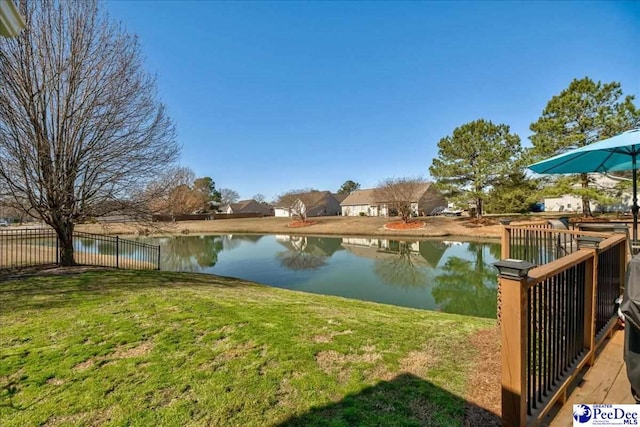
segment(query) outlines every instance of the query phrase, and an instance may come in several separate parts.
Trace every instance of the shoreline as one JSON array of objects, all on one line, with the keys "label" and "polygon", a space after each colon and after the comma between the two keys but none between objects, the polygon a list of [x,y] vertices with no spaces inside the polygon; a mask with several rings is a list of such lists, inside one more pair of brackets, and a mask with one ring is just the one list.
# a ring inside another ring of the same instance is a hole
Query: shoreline
[{"label": "shoreline", "polygon": [[236,219],[189,221],[166,223],[107,223],[79,224],[75,230],[84,232],[113,235],[140,235],[157,237],[196,234],[228,234],[232,233],[253,234],[287,234],[313,236],[368,236],[390,238],[440,239],[444,238],[461,239],[499,239],[502,233],[503,225],[473,225],[469,217],[432,217],[420,218],[425,224],[423,228],[404,230],[391,230],[383,228],[385,224],[395,220],[381,217],[314,217],[315,224],[304,227],[287,227],[292,218],[278,218],[272,217]]}]

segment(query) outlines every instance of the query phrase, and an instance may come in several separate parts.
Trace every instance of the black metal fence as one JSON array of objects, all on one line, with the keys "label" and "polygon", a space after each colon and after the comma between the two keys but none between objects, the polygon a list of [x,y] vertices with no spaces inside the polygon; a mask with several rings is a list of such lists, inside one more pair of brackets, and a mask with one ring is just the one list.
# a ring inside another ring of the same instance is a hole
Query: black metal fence
[{"label": "black metal fence", "polygon": [[625,243],[623,242],[621,248],[620,245],[611,247],[598,252],[598,260],[595,317],[595,327],[596,341],[599,341],[611,325],[617,321],[617,307],[616,300],[623,294],[625,267]]},{"label": "black metal fence", "polygon": [[627,235],[615,232],[607,233],[562,231],[540,227],[504,227],[502,253],[504,258],[524,259],[541,265],[516,274],[507,269],[500,277],[501,300],[503,415],[510,425],[521,426],[539,422],[555,403],[565,398],[570,383],[576,379],[582,367],[593,362],[597,349],[613,329],[617,321],[616,300],[621,294],[625,279],[625,267],[629,249]]},{"label": "black metal fence", "polygon": [[[82,265],[88,265],[126,269],[160,269],[160,246],[124,239],[117,236],[110,236],[80,232],[74,232],[73,238],[74,254],[76,263]],[[29,267],[55,265],[60,265],[60,243],[55,231],[50,229],[10,229],[0,230],[0,271]]]},{"label": "black metal fence", "polygon": [[527,412],[529,416],[547,405],[550,398],[566,378],[566,374],[572,370],[576,364],[586,353],[585,330],[586,262],[582,262],[544,280],[529,288],[528,293],[528,319],[527,332],[528,340],[527,365]]}]

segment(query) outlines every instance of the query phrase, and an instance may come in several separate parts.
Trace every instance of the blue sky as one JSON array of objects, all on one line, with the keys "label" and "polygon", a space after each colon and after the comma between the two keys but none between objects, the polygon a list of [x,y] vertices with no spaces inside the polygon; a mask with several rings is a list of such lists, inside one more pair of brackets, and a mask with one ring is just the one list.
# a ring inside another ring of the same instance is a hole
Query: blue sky
[{"label": "blue sky", "polygon": [[635,104],[640,107],[640,3],[636,2],[337,2],[237,2],[107,1],[106,8],[111,17],[139,36],[147,70],[158,75],[158,92],[175,122],[182,151],[181,163],[193,169],[197,176],[211,176],[219,187],[233,188],[245,199],[262,192],[269,199],[289,189],[310,187],[335,191],[349,178],[368,188],[389,177],[420,176],[428,178],[428,168],[436,155],[438,141],[466,122],[481,118],[508,125],[528,145],[529,125],[539,117],[548,100],[568,86],[572,79],[587,76],[595,80],[621,82],[624,93],[636,96]]}]

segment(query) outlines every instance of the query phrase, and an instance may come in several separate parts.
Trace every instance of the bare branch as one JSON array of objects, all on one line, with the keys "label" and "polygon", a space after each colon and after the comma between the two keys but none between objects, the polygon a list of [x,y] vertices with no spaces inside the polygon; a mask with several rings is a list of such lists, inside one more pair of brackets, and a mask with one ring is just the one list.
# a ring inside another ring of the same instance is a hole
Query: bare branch
[{"label": "bare branch", "polygon": [[387,209],[392,210],[396,210],[401,217],[403,222],[408,223],[412,214],[416,213],[417,203],[424,192],[426,182],[419,178],[390,178],[381,182],[374,191],[374,197],[376,201],[387,205]]},{"label": "bare branch", "polygon": [[73,250],[68,241],[75,223],[97,214],[126,209],[136,212],[141,205],[139,197],[150,182],[174,164],[179,152],[172,123],[163,105],[157,100],[155,79],[143,70],[137,38],[108,21],[95,0],[71,1],[21,1],[20,8],[28,26],[19,38],[0,40],[0,188],[25,212],[34,212],[57,231],[63,246],[63,262],[73,263]]}]

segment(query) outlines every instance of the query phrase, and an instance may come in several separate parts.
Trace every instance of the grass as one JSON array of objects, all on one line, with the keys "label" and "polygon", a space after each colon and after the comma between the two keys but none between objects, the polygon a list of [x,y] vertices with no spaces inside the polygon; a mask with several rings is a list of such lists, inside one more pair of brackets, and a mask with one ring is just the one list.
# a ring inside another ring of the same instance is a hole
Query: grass
[{"label": "grass", "polygon": [[[313,235],[347,235],[397,237],[427,237],[464,236],[473,238],[484,237],[499,238],[503,229],[500,225],[477,227],[479,226],[468,227],[468,217],[423,217],[419,219],[427,224],[424,228],[409,230],[386,230],[383,225],[397,220],[397,218],[376,217],[366,217],[331,216],[327,217],[311,217],[307,219],[316,223],[307,227],[291,228],[292,218],[271,217],[230,219],[207,221],[188,221],[172,223],[155,223],[148,230],[151,234],[166,235],[197,233],[209,234],[226,233],[287,234],[291,233]],[[78,225],[77,230],[93,233],[108,234],[135,234],[149,226],[135,223],[98,223]]]},{"label": "grass", "polygon": [[35,276],[21,279],[0,281],[0,424],[6,427],[30,425],[329,425],[419,425],[456,426],[464,424],[466,400],[476,349],[468,343],[477,332],[494,327],[494,321],[281,290],[233,279],[197,274],[118,271],[91,271],[79,273]]}]

